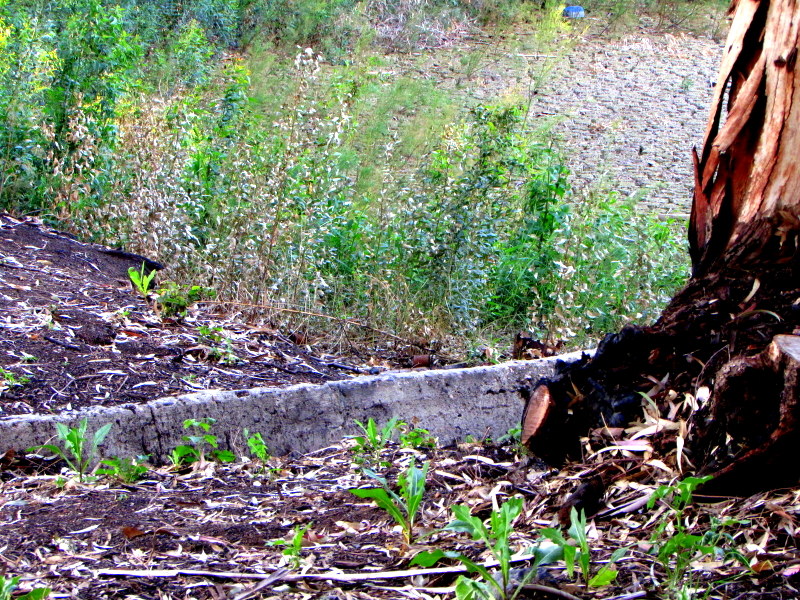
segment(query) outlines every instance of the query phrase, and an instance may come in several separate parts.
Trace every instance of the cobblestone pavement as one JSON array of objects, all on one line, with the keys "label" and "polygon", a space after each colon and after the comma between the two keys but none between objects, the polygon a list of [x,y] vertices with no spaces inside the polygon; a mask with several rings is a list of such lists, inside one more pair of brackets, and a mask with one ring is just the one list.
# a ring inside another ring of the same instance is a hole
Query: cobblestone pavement
[{"label": "cobblestone pavement", "polygon": [[580,43],[559,63],[546,89],[534,96],[531,108],[534,117],[544,118],[561,115],[556,131],[563,136],[569,154],[574,188],[590,188],[605,180],[622,195],[642,193],[642,202],[668,214],[688,214],[693,184],[691,147],[701,145],[722,50],[722,43],[686,35],[648,34],[627,36],[617,40],[591,40]]}]

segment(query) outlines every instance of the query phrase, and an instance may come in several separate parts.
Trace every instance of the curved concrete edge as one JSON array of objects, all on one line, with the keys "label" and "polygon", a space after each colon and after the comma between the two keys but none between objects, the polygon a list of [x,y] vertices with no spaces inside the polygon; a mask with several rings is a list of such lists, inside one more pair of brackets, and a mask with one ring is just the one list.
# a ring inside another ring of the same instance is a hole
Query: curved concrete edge
[{"label": "curved concrete edge", "polygon": [[147,454],[157,461],[164,460],[174,447],[186,442],[181,438],[188,433],[182,425],[186,419],[212,418],[216,420],[211,431],[224,447],[242,451],[245,446],[243,431],[260,432],[273,454],[306,453],[329,445],[357,432],[353,419],[364,422],[371,417],[380,425],[394,416],[428,430],[444,445],[461,440],[468,435],[498,437],[519,424],[526,391],[540,379],[553,375],[557,361],[573,362],[588,352],[575,352],[555,357],[531,361],[514,361],[491,366],[446,370],[394,373],[326,383],[321,385],[301,384],[285,388],[259,388],[231,391],[206,391],[173,397],[165,397],[139,405],[130,404],[114,407],[98,407],[51,415],[16,416],[0,419],[0,452],[9,449],[22,450],[53,441],[56,423],[64,423],[71,427],[86,417],[91,432],[108,423],[112,423],[111,431],[99,451],[100,456],[130,457]]}]

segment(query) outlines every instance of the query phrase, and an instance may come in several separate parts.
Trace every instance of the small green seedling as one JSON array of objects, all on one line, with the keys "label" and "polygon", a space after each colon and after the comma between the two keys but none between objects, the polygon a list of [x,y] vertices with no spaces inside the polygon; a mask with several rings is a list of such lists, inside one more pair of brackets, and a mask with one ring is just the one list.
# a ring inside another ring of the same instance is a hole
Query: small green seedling
[{"label": "small green seedling", "polygon": [[180,445],[175,448],[170,455],[170,461],[177,466],[205,460],[207,446],[210,447],[208,454],[212,459],[221,462],[233,462],[237,456],[228,450],[220,450],[218,438],[209,432],[216,420],[212,418],[206,418],[201,420],[193,419],[186,419],[183,424],[184,429],[200,428],[200,435],[186,435],[181,437],[190,445]]},{"label": "small green seedling", "polygon": [[19,583],[19,577],[13,577],[9,579],[0,575],[0,600],[29,600],[42,600],[48,597],[52,591],[48,588],[37,588],[21,595],[14,595]]},{"label": "small green seedling", "polygon": [[550,545],[544,546],[540,544],[530,549],[534,563],[520,580],[512,586],[511,577],[511,561],[512,553],[509,541],[514,522],[522,511],[523,499],[518,497],[509,499],[496,510],[491,513],[488,526],[480,519],[471,515],[468,505],[457,505],[452,508],[455,518],[445,529],[469,534],[476,540],[483,541],[499,565],[501,575],[497,579],[489,569],[456,552],[447,552],[440,550],[421,552],[411,561],[411,565],[419,565],[428,568],[443,558],[453,558],[465,565],[470,572],[480,574],[481,580],[474,580],[460,575],[456,583],[456,595],[459,600],[494,600],[498,598],[513,600],[519,595],[523,588],[536,574],[539,566],[553,562],[564,557],[560,546]]},{"label": "small green seedling", "polygon": [[565,538],[560,530],[552,528],[541,529],[540,534],[558,546],[562,548],[567,569],[568,576],[573,578],[575,563],[579,567],[584,584],[590,587],[601,587],[609,584],[615,580],[618,574],[613,565],[625,555],[627,548],[618,549],[611,556],[608,563],[604,565],[592,576],[590,571],[591,557],[587,534],[587,524],[584,510],[579,512],[573,507],[570,514],[571,524],[568,530],[569,539]]},{"label": "small green seedling", "polygon": [[141,267],[138,271],[133,267],[128,268],[129,277],[136,290],[140,293],[146,301],[148,298],[151,284],[156,274],[156,270],[147,270],[144,261]]},{"label": "small green seedling", "polygon": [[126,457],[125,458],[115,457],[101,460],[100,465],[95,472],[99,475],[104,475],[118,480],[124,483],[133,483],[140,479],[149,470],[145,462],[149,459],[149,455],[140,455],[133,459]]},{"label": "small green seedling", "polygon": [[355,424],[361,429],[364,435],[354,437],[356,444],[355,453],[362,459],[369,456],[377,460],[393,436],[395,431],[403,427],[405,423],[393,416],[380,430],[373,418],[369,418],[366,424],[354,419]]},{"label": "small green seedling", "polygon": [[198,331],[201,341],[210,346],[210,356],[215,360],[230,365],[240,362],[240,360],[234,351],[231,339],[224,335],[224,330],[218,326],[213,327],[203,326],[199,326]]},{"label": "small green seedling", "polygon": [[656,528],[651,538],[654,545],[654,552],[667,574],[667,586],[674,599],[693,598],[692,592],[682,583],[691,564],[700,553],[738,562],[749,571],[749,562],[737,549],[729,547],[734,543],[733,537],[721,531],[722,527],[738,522],[731,520],[723,521],[712,519],[710,530],[702,534],[692,534],[683,513],[692,501],[694,492],[699,486],[710,480],[710,476],[704,477],[689,477],[673,485],[661,485],[654,492],[648,502],[648,509],[652,509],[658,501],[664,500],[670,511]]},{"label": "small green seedling", "polygon": [[521,437],[521,426],[516,426],[508,429],[507,432],[496,439],[497,444],[501,445],[507,442],[514,444],[519,444]]},{"label": "small green seedling", "polygon": [[156,296],[156,301],[157,307],[162,316],[167,317],[175,317],[182,318],[186,316],[189,307],[193,304],[206,298],[214,298],[216,294],[215,290],[196,285],[190,286],[181,286],[172,281],[165,281],[158,290]]},{"label": "small green seedling", "polygon": [[432,449],[436,448],[437,444],[437,440],[427,429],[419,428],[410,428],[405,425],[400,432],[398,440],[401,447],[417,449],[427,448]]},{"label": "small green seedling", "polygon": [[263,438],[261,433],[257,432],[251,435],[247,429],[244,429],[244,435],[251,454],[253,456],[263,463],[267,461],[270,457],[269,449]]},{"label": "small green seedling", "polygon": [[99,428],[90,439],[88,435],[88,422],[86,417],[79,422],[77,427],[70,428],[62,423],[56,423],[57,437],[61,440],[63,447],[51,444],[34,447],[28,451],[48,450],[66,462],[67,466],[78,474],[79,481],[83,481],[84,477],[90,472],[90,467],[94,461],[98,446],[101,444],[111,429],[110,423]]},{"label": "small green seedling", "polygon": [[350,492],[360,498],[365,498],[374,500],[376,504],[390,514],[395,521],[402,529],[406,544],[410,544],[413,536],[413,530],[415,519],[425,492],[425,484],[429,465],[428,461],[424,463],[422,469],[418,469],[413,458],[406,471],[398,475],[397,483],[400,493],[396,493],[390,489],[386,480],[369,469],[364,469],[365,474],[381,483],[381,488],[350,489]]},{"label": "small green seedling", "polygon": [[2,382],[0,382],[0,388],[5,388],[23,386],[30,382],[30,376],[18,375],[13,372],[0,367],[0,377],[2,377]]},{"label": "small green seedling", "polygon": [[283,555],[287,556],[293,568],[297,569],[300,565],[303,542],[305,535],[311,525],[310,523],[304,526],[298,525],[294,526],[291,537],[287,540],[281,539],[268,542],[269,545],[278,546],[284,546]]}]

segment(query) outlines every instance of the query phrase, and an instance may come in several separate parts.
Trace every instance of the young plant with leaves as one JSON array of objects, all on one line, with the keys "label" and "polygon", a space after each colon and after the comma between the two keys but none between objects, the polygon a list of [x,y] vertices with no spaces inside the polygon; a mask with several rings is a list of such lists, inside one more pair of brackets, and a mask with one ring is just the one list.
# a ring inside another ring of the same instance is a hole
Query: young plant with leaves
[{"label": "young plant with leaves", "polygon": [[287,557],[293,568],[297,569],[300,565],[304,537],[311,525],[310,523],[304,526],[294,525],[291,536],[287,539],[281,539],[269,541],[268,544],[274,546],[284,546],[283,555]]},{"label": "young plant with leaves", "polygon": [[426,479],[429,466],[428,462],[424,463],[421,469],[416,466],[416,462],[413,458],[407,469],[398,475],[397,482],[400,494],[390,489],[386,479],[380,476],[370,469],[364,469],[364,473],[379,482],[382,487],[378,488],[350,489],[351,493],[360,498],[370,499],[387,512],[402,529],[406,544],[410,544],[413,537],[413,530],[417,513],[424,495]]},{"label": "young plant with leaves", "polygon": [[362,431],[363,435],[353,437],[356,443],[355,451],[361,463],[365,458],[379,459],[382,452],[391,440],[395,432],[401,429],[406,423],[393,416],[384,426],[379,429],[374,419],[370,417],[366,424],[354,419],[354,422]]},{"label": "young plant with leaves", "polygon": [[417,427],[411,428],[410,426],[404,425],[400,430],[398,440],[401,447],[406,448],[420,449],[425,448],[432,449],[437,447],[437,439],[426,429]]},{"label": "young plant with leaves", "polygon": [[684,582],[691,563],[701,554],[738,562],[749,572],[749,562],[738,550],[732,547],[734,542],[733,537],[720,530],[725,526],[737,522],[731,520],[725,521],[713,520],[711,529],[701,534],[692,532],[685,515],[686,509],[692,502],[694,491],[701,485],[711,479],[710,475],[705,477],[688,477],[672,485],[661,485],[654,492],[648,501],[647,508],[652,509],[658,501],[664,501],[668,508],[668,514],[660,521],[651,538],[654,545],[654,552],[666,573],[666,585],[671,596],[677,600],[689,600],[694,597],[694,592]]},{"label": "young plant with leaves", "polygon": [[104,475],[118,480],[124,483],[133,483],[140,479],[149,470],[145,462],[149,459],[149,455],[141,455],[134,458],[123,457],[125,458],[115,457],[101,460],[100,465],[96,470],[97,475]]},{"label": "young plant with leaves", "polygon": [[217,437],[210,432],[211,428],[216,421],[213,417],[200,420],[196,419],[188,419],[183,422],[184,429],[200,429],[201,433],[197,435],[186,435],[181,437],[190,445],[180,445],[175,448],[170,455],[170,461],[177,466],[205,460],[207,454],[214,460],[221,462],[232,462],[237,458],[231,451],[219,449],[219,442]]},{"label": "young plant with leaves", "polygon": [[149,295],[151,283],[155,276],[157,270],[147,270],[144,261],[141,267],[138,271],[133,267],[128,268],[128,274],[131,281],[135,288],[144,299],[147,300]]},{"label": "young plant with leaves", "polygon": [[0,600],[43,600],[49,596],[52,591],[48,588],[37,588],[21,595],[14,594],[18,587],[20,578],[18,576],[8,579],[4,576],[0,575]]},{"label": "young plant with leaves", "polygon": [[618,573],[613,565],[627,552],[627,548],[617,549],[611,556],[608,563],[604,565],[592,576],[590,568],[591,564],[591,555],[588,541],[586,517],[584,511],[579,512],[573,507],[570,514],[571,524],[568,530],[569,539],[565,538],[560,530],[553,528],[547,528],[540,531],[541,535],[550,540],[562,549],[569,577],[573,577],[575,563],[579,566],[584,584],[590,587],[601,587],[609,584],[615,580]]},{"label": "young plant with leaves", "polygon": [[110,423],[98,428],[90,438],[88,431],[88,421],[85,417],[79,423],[77,427],[69,427],[62,423],[55,423],[57,435],[63,446],[47,444],[30,449],[31,451],[46,450],[53,453],[64,461],[70,469],[78,474],[79,481],[83,481],[86,475],[90,472],[90,468],[95,459],[98,447],[107,436],[111,428]]},{"label": "young plant with leaves", "polygon": [[456,582],[456,595],[459,600],[514,600],[535,575],[539,566],[553,562],[563,557],[563,549],[559,546],[538,544],[528,550],[533,559],[533,565],[524,571],[520,581],[512,581],[512,552],[509,539],[514,527],[514,522],[521,513],[523,506],[523,498],[515,497],[508,500],[491,513],[488,526],[479,518],[471,515],[469,507],[464,505],[457,505],[452,508],[455,519],[444,529],[468,533],[476,540],[482,541],[490,551],[499,566],[499,578],[485,566],[477,563],[460,553],[438,550],[421,552],[411,561],[411,565],[431,566],[443,558],[456,559],[466,566],[469,572],[480,575],[480,580],[474,580],[461,575]]}]

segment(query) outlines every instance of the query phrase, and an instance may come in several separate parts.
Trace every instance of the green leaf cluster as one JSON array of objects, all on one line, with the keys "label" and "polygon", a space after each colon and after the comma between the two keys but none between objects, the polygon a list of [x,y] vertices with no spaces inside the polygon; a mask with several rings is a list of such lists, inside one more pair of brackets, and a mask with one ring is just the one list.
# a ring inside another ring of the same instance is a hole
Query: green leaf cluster
[{"label": "green leaf cluster", "polygon": [[413,458],[407,469],[399,474],[397,480],[399,494],[390,488],[386,479],[373,471],[365,468],[364,472],[370,477],[378,481],[382,487],[378,488],[353,489],[348,490],[357,497],[372,500],[389,514],[402,529],[405,542],[409,545],[413,538],[413,530],[417,513],[425,493],[425,486],[429,463],[425,462],[421,469],[417,467]]},{"label": "green leaf cluster", "polygon": [[648,509],[654,508],[657,502],[664,501],[670,510],[658,524],[650,540],[654,543],[653,551],[667,574],[666,582],[668,590],[673,597],[679,600],[693,597],[684,583],[691,564],[700,554],[737,562],[748,572],[750,568],[748,559],[735,547],[735,541],[731,535],[723,531],[723,527],[740,521],[712,519],[711,526],[706,532],[694,533],[686,522],[685,512],[692,502],[694,492],[701,485],[710,480],[711,476],[688,477],[671,485],[660,485],[653,493],[648,501]]},{"label": "green leaf cluster", "polygon": [[627,548],[621,548],[612,553],[608,563],[604,565],[592,576],[590,571],[591,557],[587,534],[587,529],[585,513],[572,507],[570,514],[571,523],[567,532],[571,539],[565,538],[560,530],[552,528],[541,529],[540,534],[562,548],[569,577],[573,577],[575,565],[578,564],[584,583],[589,587],[600,587],[610,584],[616,579],[618,572],[614,567],[615,563],[625,555]]},{"label": "green leaf cluster", "polygon": [[18,595],[13,595],[19,586],[19,577],[6,578],[4,575],[0,575],[0,600],[12,600],[12,598],[16,600],[43,600],[49,596],[52,591],[48,588],[36,588],[24,594]]},{"label": "green leaf cluster", "polygon": [[512,552],[510,544],[510,536],[513,531],[514,523],[524,507],[522,498],[517,497],[506,500],[498,509],[493,510],[490,516],[488,525],[477,517],[471,515],[469,507],[462,505],[453,506],[453,513],[456,518],[444,529],[471,534],[473,539],[482,541],[498,563],[500,576],[496,577],[488,568],[459,553],[440,550],[420,552],[410,563],[428,568],[443,558],[456,559],[466,566],[470,572],[480,575],[480,580],[474,580],[460,575],[456,583],[456,593],[458,600],[492,600],[497,598],[514,600],[523,589],[523,586],[536,576],[538,566],[556,561],[563,556],[562,549],[558,546],[535,546],[530,551],[534,561],[519,581],[512,581],[511,564]]},{"label": "green leaf cluster", "polygon": [[63,460],[71,470],[77,473],[80,481],[90,472],[90,468],[95,460],[98,447],[107,436],[111,428],[111,423],[101,426],[90,437],[88,433],[88,420],[85,418],[80,421],[76,427],[69,427],[62,423],[56,423],[57,436],[63,445],[45,444],[31,450],[48,450]]},{"label": "green leaf cluster", "polygon": [[186,430],[199,429],[199,433],[181,436],[183,440],[188,441],[189,445],[178,445],[170,454],[170,461],[177,466],[205,460],[207,454],[214,460],[225,463],[234,461],[236,457],[234,453],[228,450],[219,449],[219,442],[217,437],[211,433],[211,429],[216,420],[212,418],[196,419],[191,418],[184,421],[183,426]]}]

